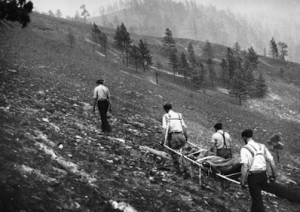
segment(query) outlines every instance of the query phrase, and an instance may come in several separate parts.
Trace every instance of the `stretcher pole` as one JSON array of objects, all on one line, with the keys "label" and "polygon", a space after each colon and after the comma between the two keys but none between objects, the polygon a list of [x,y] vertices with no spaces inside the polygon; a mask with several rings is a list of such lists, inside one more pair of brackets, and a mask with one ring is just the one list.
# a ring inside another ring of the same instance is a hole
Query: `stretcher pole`
[{"label": "stretcher pole", "polygon": [[[187,160],[193,164],[197,165],[199,168],[199,181],[200,187],[202,184],[202,173],[203,165],[198,162],[191,159],[185,155],[184,155],[180,152],[177,151],[173,149],[168,146],[167,145],[167,141],[169,130],[169,123],[168,121],[166,128],[165,136],[164,140],[164,144],[163,146],[170,151],[173,152],[181,157],[182,157]],[[224,175],[216,174],[220,177],[230,181],[234,183],[238,183],[238,184],[240,183],[227,177],[222,176]],[[187,142],[187,143],[194,147],[199,148],[197,149],[201,150],[199,147],[192,143],[188,141]]]},{"label": "stretcher pole", "polygon": [[173,149],[166,145],[163,146],[170,151],[174,152],[175,153],[181,157],[182,157],[192,163],[198,166],[199,168],[200,166],[199,171],[199,183],[201,187],[202,183],[202,164],[198,163],[198,162],[191,159],[179,152]]},{"label": "stretcher pole", "polygon": [[241,183],[237,181],[225,176],[218,173],[216,174],[219,178],[220,177],[231,182],[238,184],[239,184]]}]

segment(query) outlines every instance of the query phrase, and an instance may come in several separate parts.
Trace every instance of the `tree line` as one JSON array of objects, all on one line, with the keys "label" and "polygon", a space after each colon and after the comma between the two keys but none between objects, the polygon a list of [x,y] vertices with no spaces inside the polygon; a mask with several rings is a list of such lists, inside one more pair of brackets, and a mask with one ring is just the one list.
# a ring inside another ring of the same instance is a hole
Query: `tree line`
[{"label": "tree line", "polygon": [[195,1],[153,0],[149,1],[131,0],[122,0],[115,4],[108,10],[101,9],[101,17],[93,20],[100,25],[114,28],[126,20],[126,25],[130,33],[151,35],[154,36],[161,36],[161,33],[168,27],[172,29],[174,37],[186,38],[196,40],[204,40],[209,39],[211,42],[229,46],[238,40],[243,50],[251,46],[260,54],[263,55],[265,50],[268,55],[270,38],[275,34],[279,39],[288,44],[291,50],[289,56],[290,59],[298,60],[299,48],[297,48],[298,42],[295,35],[298,34],[297,27],[287,27],[285,19],[279,20],[277,23],[286,27],[281,27],[275,32],[265,25],[259,22],[255,23],[238,14],[234,14],[229,10],[222,11],[213,6],[208,6],[203,4],[199,1]]},{"label": "tree line", "polygon": [[[258,65],[258,56],[252,46],[246,51],[241,51],[239,44],[236,42],[233,49],[232,47],[227,49],[226,57],[220,62],[216,62],[214,58],[214,53],[212,45],[209,41],[206,41],[203,50],[203,54],[201,58],[196,56],[192,42],[189,43],[187,47],[187,52],[183,52],[179,53],[177,49],[175,40],[173,37],[172,32],[168,27],[165,32],[165,35],[162,40],[163,44],[162,49],[163,53],[169,58],[169,64],[173,71],[175,77],[176,73],[182,74],[186,83],[190,82],[201,87],[207,84],[213,87],[216,85],[217,80],[221,80],[225,86],[229,89],[231,95],[237,98],[241,104],[243,99],[247,97],[253,98],[256,97],[263,97],[267,91],[267,85],[261,71],[259,73],[257,77],[255,77],[255,71],[257,71]],[[219,69],[220,78],[217,77],[217,69]]]},{"label": "tree line", "polygon": [[119,26],[117,26],[116,32],[114,38],[114,44],[117,49],[121,50],[123,63],[124,62],[128,67],[130,60],[135,66],[136,70],[138,70],[138,66],[142,66],[144,73],[148,67],[152,65],[152,56],[149,49],[148,44],[147,42],[143,40],[139,40],[139,42],[138,43],[134,43],[130,37],[130,35],[124,23],[123,23]]}]

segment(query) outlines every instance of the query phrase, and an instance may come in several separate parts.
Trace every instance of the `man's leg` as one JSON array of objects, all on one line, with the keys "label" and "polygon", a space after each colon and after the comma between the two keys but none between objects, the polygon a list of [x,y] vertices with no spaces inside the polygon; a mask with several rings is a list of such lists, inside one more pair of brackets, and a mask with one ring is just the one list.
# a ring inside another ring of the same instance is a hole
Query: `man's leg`
[{"label": "man's leg", "polygon": [[249,174],[248,178],[248,182],[249,190],[251,196],[252,202],[251,212],[265,212],[263,204],[263,201],[261,193],[261,185],[267,180],[266,173],[264,172],[262,173],[253,173]]},{"label": "man's leg", "polygon": [[[176,153],[170,150],[170,154],[172,158],[173,162],[173,165],[176,173],[179,174],[181,173],[179,160],[180,156]],[[168,136],[168,140],[167,145],[172,149],[176,151],[178,151],[177,148],[177,144],[178,146],[177,141],[178,143],[176,136],[173,135],[175,134],[171,134]]]},{"label": "man's leg", "polygon": [[101,121],[101,128],[103,132],[111,132],[111,128],[108,122],[107,117],[107,113],[109,104],[107,100],[103,101],[98,101],[98,107],[100,115]]},{"label": "man's leg", "polygon": [[[190,164],[190,162],[184,158],[180,158],[182,157],[176,154],[176,166],[180,167],[178,168],[180,172],[180,174],[182,170],[182,172],[187,178],[191,176],[191,173],[189,173],[190,169],[191,169]],[[183,148],[186,142],[186,140],[183,133],[180,133],[176,134],[172,134],[171,139],[172,143],[171,144],[171,148],[177,150],[175,151],[179,151],[182,147]],[[181,167],[181,171],[180,170]]]},{"label": "man's leg", "polygon": [[174,169],[177,174],[181,174],[179,159],[180,156],[175,153],[171,151],[170,153],[173,160],[173,163]]}]

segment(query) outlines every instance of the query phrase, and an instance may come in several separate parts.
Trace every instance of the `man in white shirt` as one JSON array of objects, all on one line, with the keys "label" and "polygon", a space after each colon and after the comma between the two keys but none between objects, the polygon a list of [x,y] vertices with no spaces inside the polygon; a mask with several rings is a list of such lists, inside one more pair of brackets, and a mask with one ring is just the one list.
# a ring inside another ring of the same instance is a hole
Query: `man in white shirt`
[{"label": "man in white shirt", "polygon": [[252,203],[251,212],[264,212],[263,199],[262,201],[261,190],[268,187],[267,180],[267,162],[269,162],[272,172],[272,178],[274,182],[276,178],[276,167],[275,163],[271,154],[265,146],[265,145],[258,143],[253,140],[253,130],[248,129],[243,131],[241,135],[246,145],[240,150],[242,168],[241,169],[241,186],[245,188],[246,182],[248,183],[249,191],[252,199]]},{"label": "man in white shirt", "polygon": [[[162,119],[163,137],[162,145],[166,142],[166,145],[175,150],[178,150],[185,146],[187,139],[188,141],[187,127],[184,122],[182,118],[182,114],[181,113],[177,113],[172,110],[172,105],[169,103],[167,103],[163,105],[163,107],[166,112],[166,114],[164,114]],[[180,156],[175,153],[171,151],[170,152],[171,156],[173,160],[174,167],[177,173],[181,173],[179,160]],[[185,170],[182,171],[184,172],[188,171],[185,168],[185,167],[181,167]],[[166,141],[165,140],[166,137]]]},{"label": "man in white shirt", "polygon": [[101,128],[103,133],[110,133],[111,131],[111,127],[109,124],[107,117],[107,112],[110,107],[110,94],[109,90],[106,86],[102,85],[104,84],[104,80],[102,79],[98,80],[95,82],[99,85],[95,87],[93,94],[94,101],[93,108],[93,112],[95,112],[96,105],[97,105],[99,110],[101,121]]},{"label": "man in white shirt", "polygon": [[222,157],[226,159],[232,157],[231,148],[230,149],[231,143],[231,138],[229,133],[222,130],[222,123],[216,123],[214,126],[215,132],[212,136],[211,142],[212,144],[212,148],[211,146],[210,151],[214,152],[216,148],[216,155]]}]

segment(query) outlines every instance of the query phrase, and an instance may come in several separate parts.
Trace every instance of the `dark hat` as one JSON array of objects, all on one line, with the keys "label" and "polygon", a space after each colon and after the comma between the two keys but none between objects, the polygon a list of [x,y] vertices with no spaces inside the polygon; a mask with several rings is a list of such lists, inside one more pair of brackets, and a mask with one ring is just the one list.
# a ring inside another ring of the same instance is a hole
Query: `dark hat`
[{"label": "dark hat", "polygon": [[242,132],[241,137],[250,138],[254,137],[253,136],[253,130],[251,129],[247,129]]},{"label": "dark hat", "polygon": [[164,104],[163,107],[165,110],[169,110],[172,109],[172,104],[168,102]]},{"label": "dark hat", "polygon": [[98,84],[100,84],[104,82],[104,79],[100,79],[95,82]]},{"label": "dark hat", "polygon": [[222,129],[222,123],[216,123],[214,126],[214,128],[218,130]]}]

